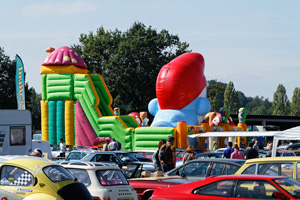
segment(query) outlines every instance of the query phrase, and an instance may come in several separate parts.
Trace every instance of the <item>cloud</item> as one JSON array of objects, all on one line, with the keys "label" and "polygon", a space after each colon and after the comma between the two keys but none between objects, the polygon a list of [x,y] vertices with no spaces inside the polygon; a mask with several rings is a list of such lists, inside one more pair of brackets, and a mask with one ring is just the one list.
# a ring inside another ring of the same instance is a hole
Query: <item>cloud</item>
[{"label": "cloud", "polygon": [[78,1],[73,2],[71,1],[72,2],[52,3],[48,3],[31,5],[23,8],[22,9],[21,11],[22,15],[29,17],[36,17],[51,16],[58,17],[67,16],[71,16],[91,11],[96,10],[97,6],[91,3]]}]

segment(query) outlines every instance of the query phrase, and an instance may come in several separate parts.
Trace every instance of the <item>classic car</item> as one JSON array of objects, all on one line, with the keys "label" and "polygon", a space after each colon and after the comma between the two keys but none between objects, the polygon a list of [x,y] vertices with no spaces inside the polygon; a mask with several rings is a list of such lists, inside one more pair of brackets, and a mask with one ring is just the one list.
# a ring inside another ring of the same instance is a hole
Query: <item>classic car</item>
[{"label": "classic car", "polygon": [[131,200],[137,200],[138,198],[136,192],[129,184],[127,180],[119,167],[115,166],[105,163],[96,163],[79,161],[71,162],[66,161],[59,164],[61,165],[69,171],[82,183],[86,186],[89,191],[93,196],[95,198],[106,200],[122,199]]},{"label": "classic car", "polygon": [[73,176],[70,172],[55,162],[51,161],[47,159],[29,156],[21,156],[19,157],[15,157],[3,159],[0,165],[0,188],[12,193],[16,194],[23,198],[34,200],[38,200],[43,199],[51,200],[63,199],[65,200],[82,199],[92,200],[93,198],[89,192],[83,184],[78,182],[77,178]]},{"label": "classic car", "polygon": [[244,175],[230,175],[226,176],[217,176],[209,177],[203,180],[171,187],[167,188],[156,188],[152,196],[152,200],[178,200],[187,199],[191,200],[195,199],[218,200],[258,199],[274,199],[285,200],[300,199],[300,183],[292,179],[285,176],[266,176]]}]

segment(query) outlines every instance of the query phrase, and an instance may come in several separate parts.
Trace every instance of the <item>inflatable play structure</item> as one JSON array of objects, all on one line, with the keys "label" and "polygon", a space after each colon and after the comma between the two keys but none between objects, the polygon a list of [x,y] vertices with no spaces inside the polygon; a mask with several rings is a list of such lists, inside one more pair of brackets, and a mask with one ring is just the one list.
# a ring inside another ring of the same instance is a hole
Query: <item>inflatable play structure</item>
[{"label": "inflatable play structure", "polygon": [[186,53],[176,58],[161,68],[157,79],[156,90],[157,98],[151,101],[148,106],[150,113],[155,116],[150,128],[148,125],[148,119],[146,114],[131,113],[131,116],[127,115],[121,115],[118,108],[113,110],[111,106],[113,99],[101,75],[87,73],[87,66],[79,54],[72,49],[64,46],[57,49],[51,48],[47,49],[48,55],[42,64],[41,69],[41,77],[42,99],[41,103],[42,133],[42,139],[50,142],[50,144],[59,144],[59,139],[62,137],[67,145],[88,146],[98,145],[109,138],[113,138],[122,143],[122,150],[136,150],[157,149],[157,144],[160,139],[167,139],[168,135],[173,135],[176,139],[176,146],[179,148],[186,148],[189,140],[188,135],[212,131],[245,131],[245,121],[241,122],[236,128],[230,128],[229,123],[223,120],[217,124],[210,124],[203,120],[205,116],[210,110],[210,104],[206,97],[207,82],[204,73],[204,60],[201,54],[197,53]]}]

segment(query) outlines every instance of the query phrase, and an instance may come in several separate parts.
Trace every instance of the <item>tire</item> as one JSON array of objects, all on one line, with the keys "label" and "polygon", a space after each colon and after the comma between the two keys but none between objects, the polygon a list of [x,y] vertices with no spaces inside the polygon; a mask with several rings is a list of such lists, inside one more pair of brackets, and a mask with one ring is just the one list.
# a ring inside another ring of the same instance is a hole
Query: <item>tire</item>
[{"label": "tire", "polygon": [[147,192],[147,193],[143,195],[142,200],[151,200],[153,192],[154,191],[150,192]]}]

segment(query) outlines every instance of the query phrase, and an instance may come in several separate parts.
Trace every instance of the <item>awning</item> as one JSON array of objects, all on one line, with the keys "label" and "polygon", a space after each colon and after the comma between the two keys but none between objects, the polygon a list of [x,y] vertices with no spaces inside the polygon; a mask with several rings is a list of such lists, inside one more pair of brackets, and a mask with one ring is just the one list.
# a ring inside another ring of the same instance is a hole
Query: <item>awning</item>
[{"label": "awning", "polygon": [[268,137],[273,136],[279,133],[278,131],[238,131],[234,132],[209,132],[197,134],[192,134],[187,136],[193,138],[200,137],[240,137],[253,137],[266,136]]}]

